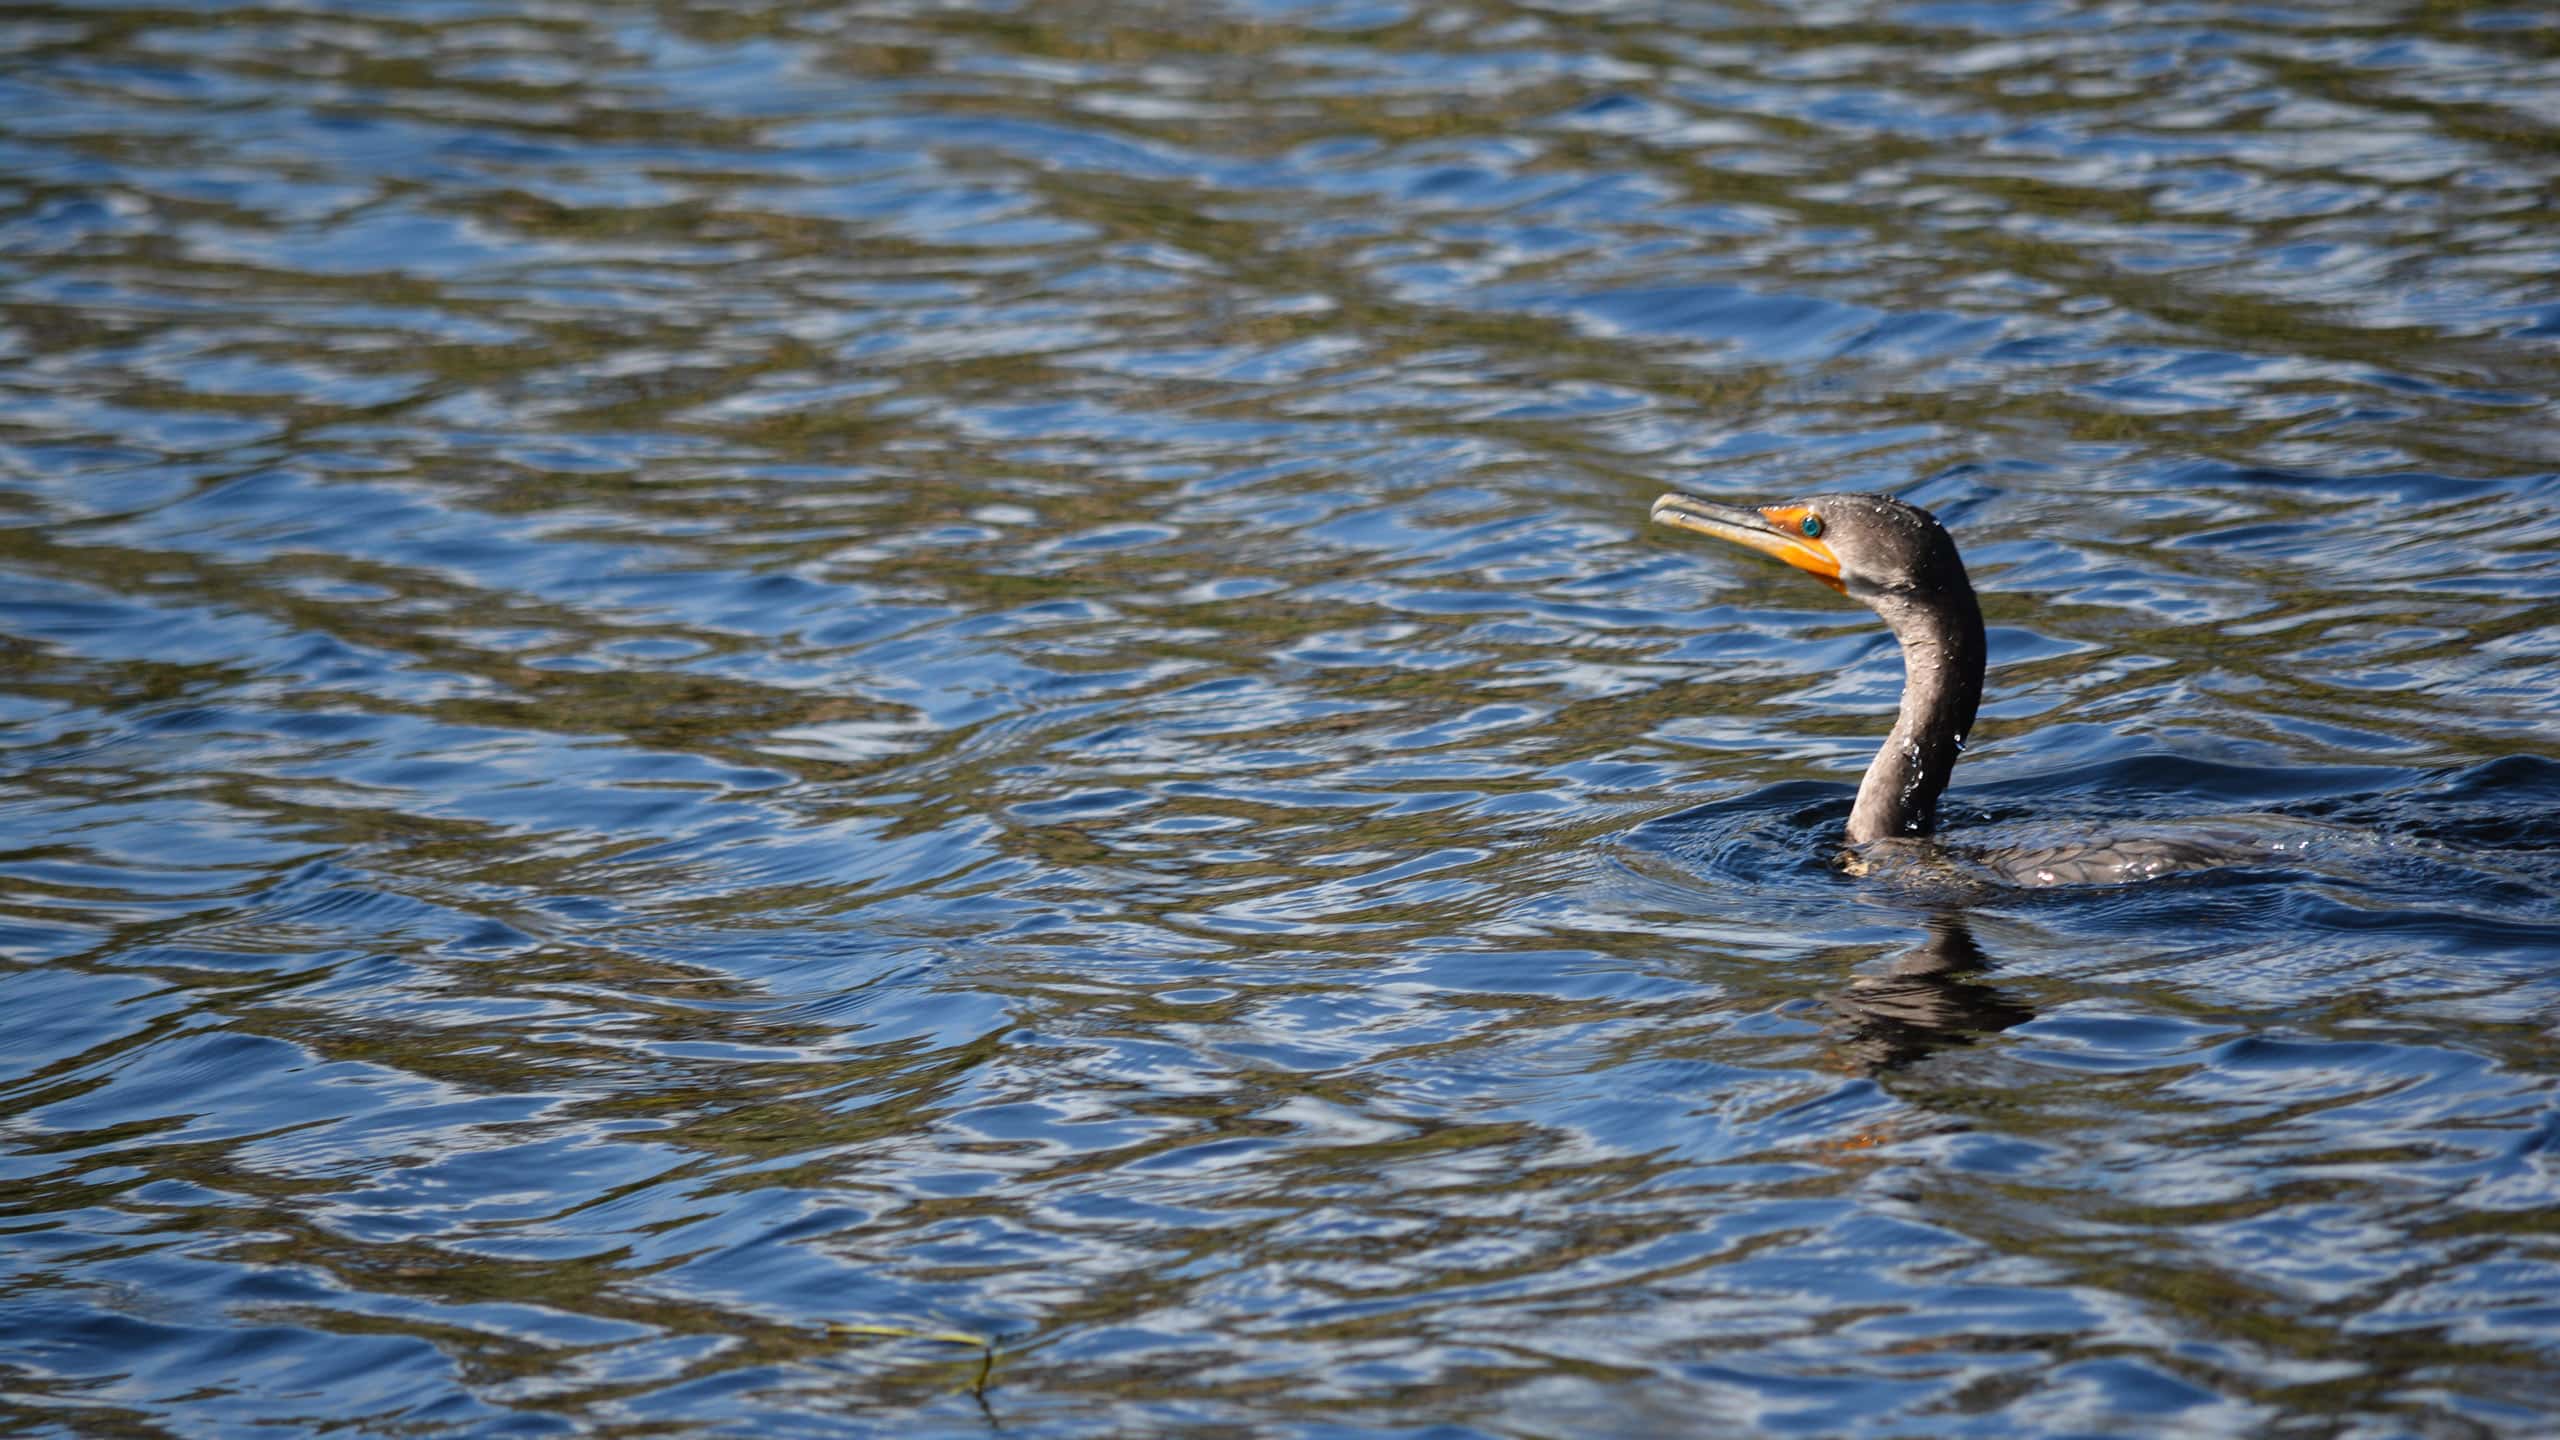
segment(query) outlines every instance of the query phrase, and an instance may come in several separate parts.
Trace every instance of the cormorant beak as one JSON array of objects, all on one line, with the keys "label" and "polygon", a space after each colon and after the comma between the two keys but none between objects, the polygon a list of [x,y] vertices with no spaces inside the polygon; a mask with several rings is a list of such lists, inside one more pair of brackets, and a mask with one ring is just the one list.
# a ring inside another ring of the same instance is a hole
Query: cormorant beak
[{"label": "cormorant beak", "polygon": [[1651,509],[1653,522],[1730,541],[1773,556],[1822,580],[1836,591],[1847,594],[1839,559],[1824,541],[1804,534],[1806,506],[1774,506],[1755,509],[1721,504],[1678,493],[1660,496]]}]

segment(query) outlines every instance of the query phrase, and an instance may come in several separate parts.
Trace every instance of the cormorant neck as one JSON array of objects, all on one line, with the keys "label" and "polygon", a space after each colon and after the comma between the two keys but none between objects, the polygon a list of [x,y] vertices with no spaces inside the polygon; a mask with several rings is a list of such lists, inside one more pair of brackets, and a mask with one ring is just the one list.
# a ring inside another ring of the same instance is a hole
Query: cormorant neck
[{"label": "cormorant neck", "polygon": [[1865,774],[1849,821],[1847,838],[1853,846],[1895,835],[1926,835],[1936,828],[1937,804],[1976,716],[1985,676],[1986,638],[1978,605],[1969,585],[1934,592],[1881,591],[1859,596],[1874,608],[1900,641],[1906,679],[1895,726]]}]

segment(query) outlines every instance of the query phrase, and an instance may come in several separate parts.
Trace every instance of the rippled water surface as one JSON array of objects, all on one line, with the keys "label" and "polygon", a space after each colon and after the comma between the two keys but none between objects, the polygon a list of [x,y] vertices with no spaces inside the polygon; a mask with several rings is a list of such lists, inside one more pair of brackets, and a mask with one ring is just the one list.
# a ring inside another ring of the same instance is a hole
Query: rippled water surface
[{"label": "rippled water surface", "polygon": [[[0,28],[0,1423],[23,1434],[2535,1435],[2560,1427],[2560,33],[2542,5],[1273,0],[144,4],[16,5]],[[1993,689],[1947,813],[1983,836],[2237,822],[2302,842],[2269,863],[2134,887],[2025,893],[1838,872],[1832,842],[1901,679],[1873,617],[1768,560],[1642,523],[1666,487],[1735,500],[1885,488],[1945,517],[1985,591]]]}]

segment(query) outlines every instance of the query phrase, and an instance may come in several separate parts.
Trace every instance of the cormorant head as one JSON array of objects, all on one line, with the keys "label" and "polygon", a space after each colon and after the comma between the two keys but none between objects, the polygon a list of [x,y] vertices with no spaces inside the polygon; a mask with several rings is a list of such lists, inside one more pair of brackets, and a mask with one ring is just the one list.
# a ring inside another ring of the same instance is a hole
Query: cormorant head
[{"label": "cormorant head", "polygon": [[1952,537],[1930,513],[1886,496],[1860,493],[1825,494],[1756,508],[1732,506],[1672,492],[1656,500],[1650,516],[1655,522],[1737,543],[1774,556],[1821,579],[1836,590],[1872,605],[1889,596],[1923,599],[1970,587]]}]

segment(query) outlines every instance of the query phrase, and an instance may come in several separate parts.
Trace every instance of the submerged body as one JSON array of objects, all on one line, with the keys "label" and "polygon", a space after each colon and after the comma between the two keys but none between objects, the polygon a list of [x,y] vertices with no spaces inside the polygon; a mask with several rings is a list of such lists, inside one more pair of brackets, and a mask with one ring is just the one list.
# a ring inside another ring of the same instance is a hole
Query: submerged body
[{"label": "submerged body", "polygon": [[2107,838],[2067,844],[1952,852],[1934,843],[1940,801],[1978,713],[1987,667],[1986,637],[1979,605],[1951,534],[1926,511],[1882,495],[1824,494],[1776,505],[1748,509],[1674,493],[1662,496],[1651,510],[1654,522],[1707,535],[1773,555],[1875,610],[1899,642],[1905,668],[1905,685],[1893,727],[1862,779],[1847,827],[1848,867],[1858,873],[1955,868],[2020,886],[2118,884],[2265,858],[2262,848],[2237,835]]},{"label": "submerged body", "polygon": [[1997,844],[1947,843],[1932,837],[1889,837],[1859,846],[1842,856],[1843,867],[1854,875],[1904,878],[1931,888],[1964,890],[1985,885],[2025,887],[2126,885],[2177,874],[2261,863],[2298,867],[2312,863],[2314,844],[2333,838],[2333,832],[2313,824],[2276,817],[2251,817],[2250,824],[2228,823],[2182,829],[2182,834],[2109,835],[2083,840]]}]

